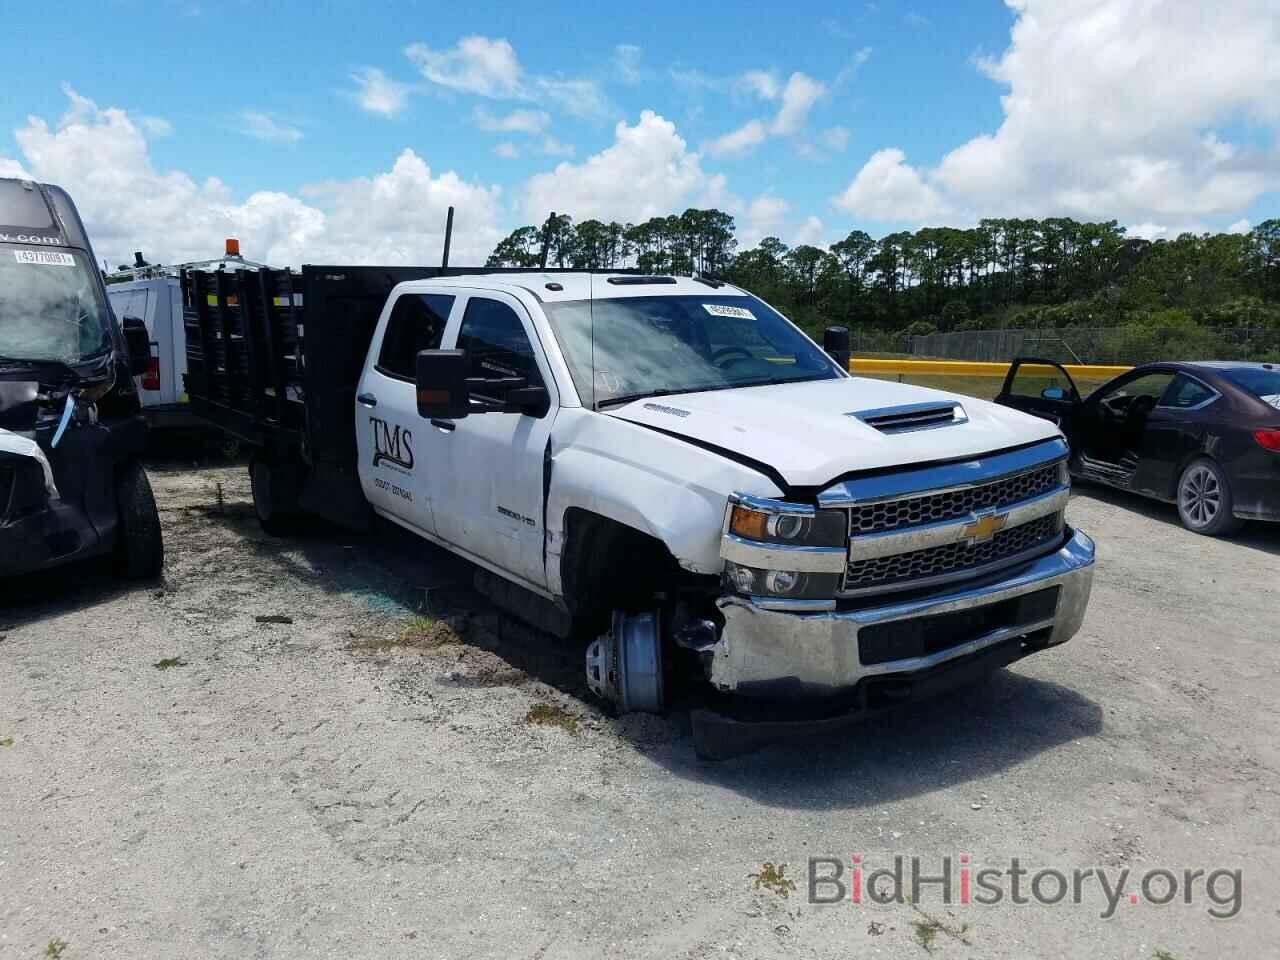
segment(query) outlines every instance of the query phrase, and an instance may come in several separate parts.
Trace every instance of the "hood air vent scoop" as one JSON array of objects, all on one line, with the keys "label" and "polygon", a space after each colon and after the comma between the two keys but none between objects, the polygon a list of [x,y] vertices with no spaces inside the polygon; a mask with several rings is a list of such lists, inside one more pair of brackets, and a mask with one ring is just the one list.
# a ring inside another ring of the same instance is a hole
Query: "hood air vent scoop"
[{"label": "hood air vent scoop", "polygon": [[968,418],[961,404],[952,401],[914,404],[854,412],[848,415],[855,417],[871,427],[887,434],[929,429],[967,422]]}]

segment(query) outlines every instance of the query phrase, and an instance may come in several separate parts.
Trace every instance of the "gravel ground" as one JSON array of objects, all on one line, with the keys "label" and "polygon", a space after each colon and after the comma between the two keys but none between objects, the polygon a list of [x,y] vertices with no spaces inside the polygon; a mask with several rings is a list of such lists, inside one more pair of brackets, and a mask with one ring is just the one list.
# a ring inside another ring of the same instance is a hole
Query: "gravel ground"
[{"label": "gravel ground", "polygon": [[[579,657],[489,613],[466,592],[467,569],[435,549],[398,538],[366,540],[331,533],[273,541],[256,528],[244,468],[152,468],[169,551],[164,584],[125,587],[91,568],[11,584],[0,609],[0,957],[825,957],[1164,957],[1275,956],[1280,932],[1280,833],[1277,829],[1280,529],[1255,526],[1229,542],[1184,533],[1170,509],[1090,488],[1073,497],[1069,519],[1098,539],[1100,561],[1085,629],[1068,646],[1025,660],[976,688],[862,726],[838,743],[774,748],[720,764],[695,759],[685,717],[610,719],[584,700]],[[1202,887],[1189,904],[1121,903],[1108,921],[1101,889],[1086,880],[1082,905],[946,905],[933,887],[912,903],[812,905],[806,901],[807,858],[857,855],[868,871],[914,855],[931,874],[946,855],[980,866],[1130,871],[1130,890],[1149,868],[1240,869],[1242,906],[1235,920],[1212,920]],[[798,889],[769,881],[764,863],[781,864]],[[412,619],[428,611],[462,613],[429,625]]]}]

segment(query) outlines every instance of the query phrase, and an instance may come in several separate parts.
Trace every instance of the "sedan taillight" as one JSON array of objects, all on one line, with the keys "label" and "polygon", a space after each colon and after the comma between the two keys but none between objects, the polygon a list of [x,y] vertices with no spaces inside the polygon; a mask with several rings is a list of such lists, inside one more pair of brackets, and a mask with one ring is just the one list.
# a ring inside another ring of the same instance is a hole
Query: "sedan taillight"
[{"label": "sedan taillight", "polygon": [[1259,445],[1268,450],[1275,452],[1280,452],[1280,430],[1273,429],[1255,431],[1254,438]]}]

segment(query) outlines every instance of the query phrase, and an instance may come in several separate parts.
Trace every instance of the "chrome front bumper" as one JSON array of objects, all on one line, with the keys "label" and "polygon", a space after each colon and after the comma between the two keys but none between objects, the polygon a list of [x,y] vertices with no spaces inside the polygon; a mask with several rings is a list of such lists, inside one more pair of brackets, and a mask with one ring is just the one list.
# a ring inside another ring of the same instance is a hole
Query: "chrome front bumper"
[{"label": "chrome front bumper", "polygon": [[[929,669],[1032,633],[1048,647],[1070,640],[1081,626],[1091,590],[1095,547],[1089,536],[1074,530],[1069,541],[1057,551],[1007,572],[1006,576],[981,586],[940,591],[928,597],[850,611],[807,613],[766,609],[745,597],[723,596],[717,603],[726,621],[706,668],[712,685],[725,692],[769,698],[810,699],[830,697],[851,691],[867,678],[891,674],[908,674]],[[933,654],[864,665],[859,658],[859,631],[871,626],[974,609],[1053,587],[1060,588],[1053,616],[1027,623],[1009,623]]]}]

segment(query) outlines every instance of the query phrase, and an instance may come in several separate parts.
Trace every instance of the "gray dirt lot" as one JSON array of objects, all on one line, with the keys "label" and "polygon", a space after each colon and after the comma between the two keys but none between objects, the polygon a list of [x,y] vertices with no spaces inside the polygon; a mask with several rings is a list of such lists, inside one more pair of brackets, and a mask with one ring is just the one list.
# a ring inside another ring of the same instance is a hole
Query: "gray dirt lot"
[{"label": "gray dirt lot", "polygon": [[[252,517],[244,468],[182,469],[171,464],[152,469],[169,548],[165,584],[124,587],[93,570],[12,585],[0,615],[0,958],[85,957],[928,957],[1275,957],[1280,936],[1279,725],[1280,530],[1254,528],[1234,541],[1211,541],[1180,530],[1170,510],[1089,488],[1072,499],[1070,518],[1100,543],[1094,600],[1082,633],[1066,647],[1026,660],[974,689],[866,725],[835,744],[780,748],[714,765],[695,759],[684,719],[608,718],[583,701],[579,658],[483,612],[456,620],[465,643],[443,630],[394,642],[429,586],[437,606],[467,604],[464,568],[432,549],[332,533],[283,541],[264,537]],[[808,906],[803,875],[808,857],[857,855],[872,869],[900,853],[934,864],[945,854],[989,865],[1017,856],[1029,867],[1241,868],[1244,910],[1234,921],[1210,920],[1207,902],[1122,905],[1109,921],[1095,887],[1082,906],[945,906],[929,891],[920,904]],[[800,888],[784,897],[752,880],[764,862],[783,863]],[[535,704],[557,705],[577,721],[577,730],[526,721]]]}]

